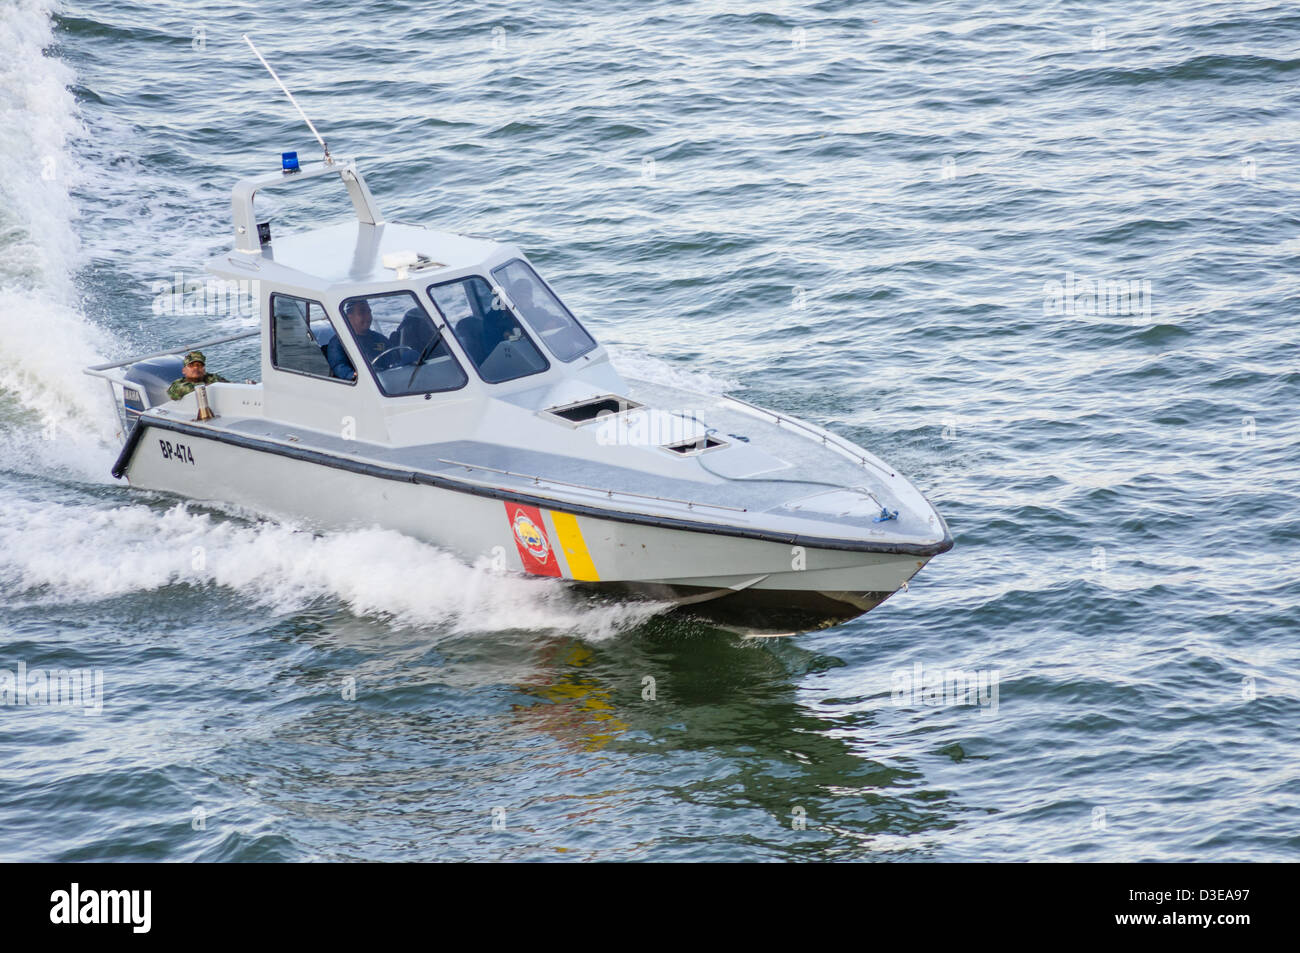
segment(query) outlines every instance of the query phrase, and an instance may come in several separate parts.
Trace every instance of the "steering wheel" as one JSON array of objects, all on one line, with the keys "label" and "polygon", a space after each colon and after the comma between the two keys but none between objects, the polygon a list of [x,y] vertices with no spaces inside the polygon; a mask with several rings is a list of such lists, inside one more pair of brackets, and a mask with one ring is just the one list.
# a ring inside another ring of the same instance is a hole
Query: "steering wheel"
[{"label": "steering wheel", "polygon": [[372,368],[376,371],[385,371],[406,362],[398,356],[401,351],[408,351],[418,359],[418,353],[415,348],[403,345],[399,345],[385,349],[371,361]]}]

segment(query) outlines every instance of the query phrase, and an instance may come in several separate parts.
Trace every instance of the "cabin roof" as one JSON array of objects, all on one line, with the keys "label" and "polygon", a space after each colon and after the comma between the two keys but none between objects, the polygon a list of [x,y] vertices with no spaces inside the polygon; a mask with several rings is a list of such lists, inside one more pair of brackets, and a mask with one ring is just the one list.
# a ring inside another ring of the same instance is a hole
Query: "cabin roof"
[{"label": "cabin roof", "polygon": [[437,263],[411,270],[408,277],[435,280],[438,275],[462,271],[492,260],[503,246],[495,241],[413,225],[394,223],[370,225],[347,219],[340,223],[281,236],[272,233],[272,241],[261,248],[260,256],[237,252],[224,254],[211,262],[210,271],[235,278],[254,277],[316,287],[381,283],[399,280],[396,269],[384,266],[385,255],[412,251]]}]

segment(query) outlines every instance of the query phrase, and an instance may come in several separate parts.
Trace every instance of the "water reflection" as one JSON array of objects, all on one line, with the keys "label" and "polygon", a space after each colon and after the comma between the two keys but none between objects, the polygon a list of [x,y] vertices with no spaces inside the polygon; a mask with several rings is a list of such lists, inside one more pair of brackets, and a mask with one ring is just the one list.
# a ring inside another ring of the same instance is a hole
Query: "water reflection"
[{"label": "water reflection", "polygon": [[[226,727],[244,734],[256,731],[258,745],[230,745],[217,760],[217,775],[278,817],[296,856],[499,859],[554,857],[601,859],[872,857],[926,849],[927,834],[953,825],[958,808],[945,791],[925,791],[924,777],[902,757],[876,761],[861,752],[873,726],[859,711],[850,724],[803,701],[803,684],[843,662],[808,650],[793,640],[749,640],[696,623],[659,618],[603,640],[522,632],[462,635],[393,629],[371,620],[332,621],[323,613],[277,624],[278,671],[268,679],[291,697]],[[349,702],[338,693],[343,671],[357,676],[357,697]],[[242,778],[262,778],[255,791]]]}]

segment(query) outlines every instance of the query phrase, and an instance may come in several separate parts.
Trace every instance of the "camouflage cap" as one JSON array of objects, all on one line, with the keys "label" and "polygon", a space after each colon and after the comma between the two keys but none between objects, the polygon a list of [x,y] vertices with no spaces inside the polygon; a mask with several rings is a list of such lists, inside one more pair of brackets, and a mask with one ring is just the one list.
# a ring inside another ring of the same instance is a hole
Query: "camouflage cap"
[{"label": "camouflage cap", "polygon": [[206,365],[205,355],[201,351],[193,350],[184,355],[183,364],[187,366],[193,363],[201,363]]}]

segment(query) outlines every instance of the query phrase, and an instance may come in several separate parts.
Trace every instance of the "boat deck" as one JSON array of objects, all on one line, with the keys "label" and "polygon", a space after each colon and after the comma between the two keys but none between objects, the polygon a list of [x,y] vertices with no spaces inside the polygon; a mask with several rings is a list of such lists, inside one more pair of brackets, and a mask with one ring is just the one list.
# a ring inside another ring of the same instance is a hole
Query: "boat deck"
[{"label": "boat deck", "polygon": [[[381,469],[387,478],[459,484],[495,494],[545,500],[551,505],[588,513],[634,516],[754,532],[791,541],[869,543],[884,550],[928,555],[948,549],[952,540],[942,520],[928,520],[919,514],[934,512],[912,485],[880,461],[841,439],[796,420],[715,395],[685,394],[679,390],[637,381],[630,396],[649,405],[681,406],[685,395],[693,399],[690,413],[709,424],[709,433],[726,442],[726,447],[680,457],[658,445],[638,446],[632,455],[624,445],[611,454],[593,438],[587,456],[537,450],[545,433],[534,432],[531,446],[463,439],[404,446],[382,445],[282,424],[259,417],[222,416],[200,424],[165,407],[151,413],[171,422],[173,429],[208,431],[262,444],[270,451]],[[536,428],[567,427],[537,415]],[[899,515],[880,521],[882,507]],[[624,465],[644,459],[654,467]]]}]

